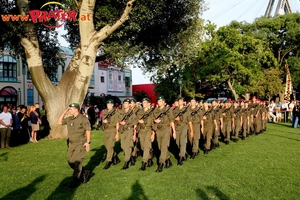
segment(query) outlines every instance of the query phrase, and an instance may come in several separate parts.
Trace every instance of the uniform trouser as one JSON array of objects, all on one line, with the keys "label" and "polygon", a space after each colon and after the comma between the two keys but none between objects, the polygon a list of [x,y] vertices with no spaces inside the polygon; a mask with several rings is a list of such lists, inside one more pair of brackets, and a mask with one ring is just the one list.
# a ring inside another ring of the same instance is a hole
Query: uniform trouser
[{"label": "uniform trouser", "polygon": [[[213,144],[218,144],[219,142],[220,128],[219,129],[220,125],[217,130],[216,132],[216,127],[214,123],[213,128],[213,133],[212,138]],[[220,122],[217,122],[217,124],[220,124]]]},{"label": "uniform trouser", "polygon": [[263,123],[261,125],[261,131],[266,129],[267,117],[267,113],[264,114],[264,119],[260,121]]},{"label": "uniform trouser", "polygon": [[261,122],[261,118],[257,117],[255,118],[254,116],[253,121],[253,125],[255,133],[259,133],[260,131]]},{"label": "uniform trouser", "polygon": [[1,147],[4,148],[8,147],[9,145],[11,133],[11,129],[9,128],[0,128],[1,138]]},{"label": "uniform trouser", "polygon": [[159,129],[157,129],[156,134],[157,141],[158,145],[158,147],[160,151],[159,163],[163,164],[164,162],[165,164],[165,160],[169,159],[170,157],[168,150],[168,149],[170,142],[170,127],[163,127]]},{"label": "uniform trouser", "polygon": [[137,141],[133,142],[133,149],[131,155],[133,156],[137,156],[137,154],[139,151],[138,147],[137,146],[139,140],[138,139],[138,133],[136,139],[136,140]]},{"label": "uniform trouser", "polygon": [[112,160],[113,154],[114,156],[114,151],[115,141],[116,129],[111,129],[113,130],[105,130],[104,133],[104,145],[107,151],[106,160],[107,162],[111,162]]},{"label": "uniform trouser", "polygon": [[254,125],[256,120],[257,119],[253,117],[255,116],[250,116],[250,125],[249,123],[250,128],[250,132],[253,132],[251,133],[255,132]]},{"label": "uniform trouser", "polygon": [[237,139],[239,138],[239,132],[241,128],[240,123],[241,123],[240,119],[235,119],[235,123],[234,126],[235,124],[234,129],[234,138]]},{"label": "uniform trouser", "polygon": [[128,129],[130,130],[125,130],[121,135],[121,147],[125,154],[124,161],[126,162],[130,160],[133,144],[133,139],[132,141],[133,133],[133,129]]},{"label": "uniform trouser", "polygon": [[179,149],[179,157],[184,157],[186,153],[187,137],[187,127],[184,127],[176,129],[176,143]]},{"label": "uniform trouser", "polygon": [[152,159],[150,153],[150,151],[152,147],[151,138],[152,130],[150,129],[141,129],[139,133],[140,142],[141,148],[143,151],[143,156],[142,160],[143,162],[147,162],[150,159]]},{"label": "uniform trouser", "polygon": [[230,141],[230,137],[231,127],[232,129],[231,125],[231,121],[224,121],[223,125],[223,129],[222,132],[225,139],[225,141]]},{"label": "uniform trouser", "polygon": [[246,137],[247,135],[247,131],[249,134],[248,129],[249,129],[248,125],[248,121],[246,117],[242,117],[244,118],[241,120],[243,120],[242,125],[242,133],[243,137]]},{"label": "uniform trouser", "polygon": [[68,160],[68,162],[71,168],[74,170],[73,175],[74,178],[80,178],[80,177],[82,170],[82,164],[84,157],[85,159],[86,150],[84,146],[83,147],[84,143],[82,142],[77,142],[75,143],[69,143],[68,147],[69,146],[67,154]]},{"label": "uniform trouser", "polygon": [[200,123],[193,123],[193,131],[194,135],[192,143],[192,152],[197,153],[199,149],[200,132]]},{"label": "uniform trouser", "polygon": [[203,132],[203,136],[205,140],[204,148],[208,150],[209,150],[211,146],[211,142],[213,130],[213,124],[204,124]]}]

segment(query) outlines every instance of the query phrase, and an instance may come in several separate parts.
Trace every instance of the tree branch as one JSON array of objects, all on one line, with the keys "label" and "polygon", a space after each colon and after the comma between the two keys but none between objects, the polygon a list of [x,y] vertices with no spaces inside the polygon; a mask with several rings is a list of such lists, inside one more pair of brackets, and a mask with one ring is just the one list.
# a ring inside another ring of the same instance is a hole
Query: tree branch
[{"label": "tree branch", "polygon": [[[79,15],[79,24],[80,36],[82,47],[83,48],[88,48],[90,41],[91,36],[95,31],[94,27],[94,23],[93,19],[94,11],[96,0],[83,0],[81,4]],[[85,17],[86,20],[81,20],[81,17]]]},{"label": "tree branch", "polygon": [[99,31],[98,31],[93,39],[93,42],[95,46],[99,46],[102,42],[104,40],[109,36],[118,28],[127,20],[129,19],[129,13],[131,12],[132,8],[133,2],[135,2],[135,0],[129,0],[127,3],[126,7],[122,15],[119,20],[115,22],[116,23],[111,26],[107,25],[104,27]]}]

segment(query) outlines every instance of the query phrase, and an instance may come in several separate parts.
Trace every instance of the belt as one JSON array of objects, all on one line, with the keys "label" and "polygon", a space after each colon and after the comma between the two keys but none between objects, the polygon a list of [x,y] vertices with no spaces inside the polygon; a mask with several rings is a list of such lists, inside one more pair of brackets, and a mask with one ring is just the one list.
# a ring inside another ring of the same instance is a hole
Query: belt
[{"label": "belt", "polygon": [[168,123],[167,125],[163,125],[160,127],[157,128],[160,129],[170,127],[170,125]]},{"label": "belt", "polygon": [[71,143],[85,142],[86,139],[84,138],[78,138],[76,139],[68,139],[69,143],[70,143],[73,144]]},{"label": "belt", "polygon": [[116,126],[107,126],[109,127],[105,130],[111,130],[116,128]]}]

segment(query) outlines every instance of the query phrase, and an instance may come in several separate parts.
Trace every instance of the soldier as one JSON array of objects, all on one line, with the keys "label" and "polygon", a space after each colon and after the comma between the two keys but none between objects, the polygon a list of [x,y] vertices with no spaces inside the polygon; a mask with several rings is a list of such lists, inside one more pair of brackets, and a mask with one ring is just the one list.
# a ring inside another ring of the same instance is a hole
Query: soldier
[{"label": "soldier", "polygon": [[238,141],[239,137],[239,133],[241,129],[242,125],[242,118],[241,107],[240,107],[238,102],[236,100],[234,103],[233,109],[234,107],[234,115],[233,113],[234,120],[234,124],[233,131],[234,137],[233,141],[236,142]]},{"label": "soldier", "polygon": [[101,129],[103,130],[104,134],[104,144],[107,151],[106,158],[106,164],[103,169],[105,170],[109,168],[113,163],[115,165],[121,162],[114,150],[115,142],[119,140],[119,136],[118,131],[119,126],[118,119],[119,119],[118,114],[118,110],[117,112],[115,108],[113,108],[114,102],[111,98],[106,102],[107,106],[107,110],[106,108],[103,113],[103,117]]},{"label": "soldier", "polygon": [[224,129],[223,128],[223,125],[222,110],[216,101],[213,101],[212,103],[212,107],[214,114],[214,118],[216,121],[216,125],[214,124],[212,139],[212,148],[214,149],[218,147],[219,147],[219,140],[220,130]]},{"label": "soldier", "polygon": [[218,126],[215,117],[214,119],[214,114],[213,109],[208,107],[208,103],[206,102],[204,102],[203,107],[204,105],[203,112],[201,123],[201,130],[204,140],[205,138],[204,150],[204,154],[208,154],[208,153],[211,148],[211,142],[213,130],[214,126],[216,132],[218,130]]},{"label": "soldier", "polygon": [[232,128],[233,124],[234,126],[233,110],[231,108],[231,103],[228,99],[225,103],[225,107],[222,112],[223,118],[223,123],[224,123],[222,132],[224,137],[224,142],[228,145],[230,141],[230,136]]},{"label": "soldier", "polygon": [[133,109],[132,108],[131,110],[129,105],[130,101],[129,99],[125,99],[123,102],[122,110],[118,111],[120,112],[119,119],[119,131],[121,134],[121,147],[123,150],[125,155],[124,162],[124,166],[120,169],[124,170],[128,169],[134,141],[135,141],[136,136],[136,132],[134,132],[134,127],[136,126],[137,122],[136,116]]},{"label": "soldier", "polygon": [[257,97],[253,97],[252,102],[253,100],[253,128],[255,129],[253,129],[256,135],[260,134],[261,120],[261,113],[259,104],[257,99],[255,98]]},{"label": "soldier", "polygon": [[154,130],[156,135],[159,151],[160,149],[159,165],[156,171],[157,172],[162,172],[164,164],[166,164],[164,168],[168,168],[172,166],[172,164],[168,150],[168,149],[170,142],[170,126],[171,126],[173,133],[173,138],[176,139],[176,131],[174,125],[174,119],[173,110],[169,107],[165,106],[165,100],[163,96],[158,96],[157,101],[158,107],[154,110],[153,114],[154,120],[153,130]]},{"label": "soldier", "polygon": [[[138,137],[136,137],[133,143],[134,146],[132,151],[130,161],[131,161],[131,165],[135,165],[136,160],[139,154],[139,150],[137,146],[138,141]],[[137,117],[139,111],[141,110],[139,106],[134,98],[133,98],[131,99],[130,100],[130,108],[134,110],[133,111]],[[136,129],[136,125],[134,128],[134,135],[137,135]]]},{"label": "soldier", "polygon": [[191,119],[191,114],[188,110],[188,107],[184,107],[184,100],[181,96],[178,101],[178,107],[174,109],[174,114],[175,118],[174,119],[174,123],[177,135],[176,140],[177,147],[179,148],[179,154],[178,165],[182,165],[184,160],[186,160],[186,150],[187,138],[188,130],[189,128],[190,140],[191,141],[193,137],[193,129]]},{"label": "soldier", "polygon": [[[192,144],[192,152],[191,159],[194,159],[199,153],[199,149],[200,131],[201,113],[202,111],[200,106],[197,106],[195,98],[192,98],[190,102],[191,104],[191,106],[189,108],[189,113],[190,111],[192,125],[194,136],[191,142]],[[188,138],[192,138],[191,136]]]},{"label": "soldier", "polygon": [[[79,104],[75,103],[71,103],[68,109],[63,112],[57,121],[57,124],[62,125],[67,125],[68,134],[68,138],[67,142],[68,146],[68,152],[67,154],[68,158],[68,162],[71,168],[74,170],[73,175],[73,180],[69,188],[75,188],[78,186],[80,177],[84,178],[83,179],[82,183],[87,183],[89,177],[90,171],[86,170],[82,167],[82,163],[85,157],[86,152],[90,150],[91,136],[91,129],[90,124],[88,119],[80,113],[80,108]],[[70,117],[64,118],[67,113],[71,115]]]},{"label": "soldier", "polygon": [[151,104],[149,98],[144,98],[142,101],[143,109],[141,109],[138,113],[137,119],[138,119],[137,131],[139,135],[141,147],[143,154],[142,165],[140,169],[142,171],[146,170],[146,166],[150,168],[153,164],[152,157],[153,159],[153,155],[152,145],[153,140],[154,142],[155,135],[153,130],[152,132],[153,118],[153,114],[154,108],[152,109],[150,108]]},{"label": "soldier", "polygon": [[242,119],[242,140],[246,140],[244,139],[248,136],[249,132],[248,133],[249,129],[250,113],[250,109],[248,107],[248,102],[246,102],[242,101],[241,104],[241,111],[242,115],[241,113]]}]

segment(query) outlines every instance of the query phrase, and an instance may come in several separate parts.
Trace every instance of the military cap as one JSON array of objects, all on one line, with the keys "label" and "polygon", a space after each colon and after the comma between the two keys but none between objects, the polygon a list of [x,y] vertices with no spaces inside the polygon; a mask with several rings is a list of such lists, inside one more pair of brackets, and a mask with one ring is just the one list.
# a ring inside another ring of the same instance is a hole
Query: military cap
[{"label": "military cap", "polygon": [[70,106],[68,107],[75,107],[79,108],[81,106],[77,103],[72,103],[68,105]]},{"label": "military cap", "polygon": [[132,98],[131,100],[130,98],[130,103],[133,102],[137,103],[135,102],[137,102],[136,99]]},{"label": "military cap", "polygon": [[108,103],[114,104],[114,100],[110,99],[109,98],[106,102],[106,104],[110,104]]},{"label": "military cap", "polygon": [[157,101],[162,99],[165,100],[164,96],[160,95],[157,99]]},{"label": "military cap", "polygon": [[127,102],[130,103],[130,99],[126,99],[122,102],[125,103]]},{"label": "military cap", "polygon": [[142,102],[145,101],[151,102],[149,98],[145,97],[147,98],[143,98],[142,101]]}]

